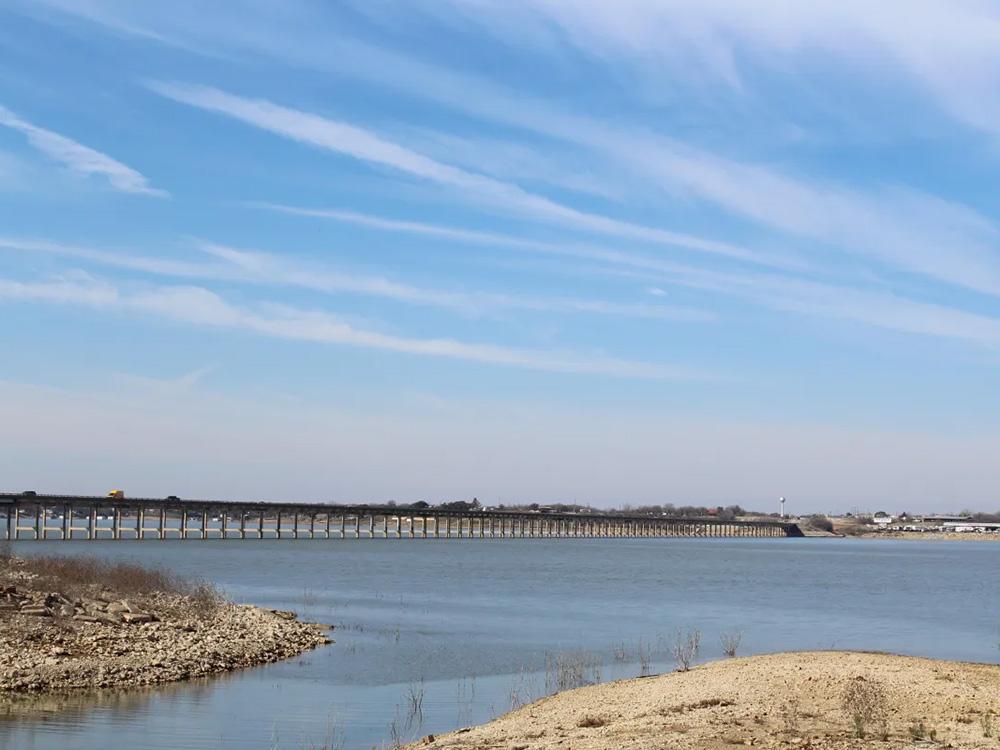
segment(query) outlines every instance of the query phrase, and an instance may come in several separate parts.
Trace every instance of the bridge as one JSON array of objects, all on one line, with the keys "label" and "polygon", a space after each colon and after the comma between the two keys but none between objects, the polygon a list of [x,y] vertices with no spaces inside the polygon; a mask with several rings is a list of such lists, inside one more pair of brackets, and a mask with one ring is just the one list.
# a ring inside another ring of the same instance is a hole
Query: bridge
[{"label": "bridge", "polygon": [[797,524],[776,520],[735,520],[639,516],[620,513],[568,513],[515,510],[472,510],[313,503],[203,500],[48,495],[32,493],[0,493],[0,540],[80,540],[253,539],[500,538],[691,537],[794,537],[803,535]]}]

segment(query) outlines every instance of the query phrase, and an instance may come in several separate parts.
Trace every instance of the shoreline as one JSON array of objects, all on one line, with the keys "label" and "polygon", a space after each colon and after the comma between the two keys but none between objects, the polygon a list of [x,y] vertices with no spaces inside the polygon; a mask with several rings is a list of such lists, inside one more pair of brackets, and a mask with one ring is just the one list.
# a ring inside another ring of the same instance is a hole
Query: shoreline
[{"label": "shoreline", "polygon": [[[329,626],[299,621],[294,613],[226,602],[211,590],[200,586],[190,591],[124,591],[97,584],[60,587],[31,574],[25,561],[8,557],[0,577],[0,701],[24,696],[75,691],[136,688],[211,676],[290,658],[333,641],[326,635]],[[164,575],[133,568],[132,575]]]},{"label": "shoreline", "polygon": [[[739,746],[841,750],[865,746],[885,748],[939,747],[997,749],[1000,732],[1000,665],[937,660],[873,652],[807,651],[718,660],[680,672],[594,685],[551,695],[483,724],[420,740],[405,747],[415,750],[456,750],[460,748],[509,748],[513,750],[548,750],[571,747],[575,750],[639,750],[695,748],[718,750]],[[845,698],[852,691],[871,698],[872,712],[863,714]],[[858,737],[858,716],[865,736]]]}]

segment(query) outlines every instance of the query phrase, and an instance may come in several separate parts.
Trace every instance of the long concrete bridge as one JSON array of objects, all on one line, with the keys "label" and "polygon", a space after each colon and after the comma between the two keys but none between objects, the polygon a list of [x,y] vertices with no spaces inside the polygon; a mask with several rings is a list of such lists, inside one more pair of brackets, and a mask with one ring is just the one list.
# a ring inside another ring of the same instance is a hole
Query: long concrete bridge
[{"label": "long concrete bridge", "polygon": [[788,537],[803,536],[797,525],[777,520],[726,520],[710,518],[652,517],[610,513],[566,513],[510,510],[470,510],[305,503],[200,500],[46,495],[31,493],[0,493],[0,540],[60,540],[241,539],[512,538],[671,537]]}]

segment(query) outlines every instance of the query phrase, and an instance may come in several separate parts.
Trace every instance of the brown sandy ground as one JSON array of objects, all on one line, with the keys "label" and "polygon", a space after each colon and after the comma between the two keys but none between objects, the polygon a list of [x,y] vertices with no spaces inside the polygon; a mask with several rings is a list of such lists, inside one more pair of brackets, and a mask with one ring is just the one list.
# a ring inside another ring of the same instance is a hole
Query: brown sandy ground
[{"label": "brown sandy ground", "polygon": [[[511,712],[487,724],[423,740],[409,747],[424,750],[462,749],[549,750],[647,750],[669,748],[720,750],[742,746],[769,748],[983,748],[1000,749],[1000,665],[969,664],[872,653],[844,652],[801,652],[732,659],[710,663],[688,671],[594,686],[560,693]],[[884,696],[886,725],[869,720],[864,739],[856,737],[852,715],[844,707],[844,694],[851,684],[874,688]]]},{"label": "brown sandy ground", "polygon": [[328,642],[325,626],[299,622],[292,613],[229,603],[207,586],[182,584],[163,573],[126,565],[113,565],[82,558],[75,560],[22,560],[6,557],[0,563],[0,703],[21,694],[84,689],[137,687],[204,676],[289,658]]}]

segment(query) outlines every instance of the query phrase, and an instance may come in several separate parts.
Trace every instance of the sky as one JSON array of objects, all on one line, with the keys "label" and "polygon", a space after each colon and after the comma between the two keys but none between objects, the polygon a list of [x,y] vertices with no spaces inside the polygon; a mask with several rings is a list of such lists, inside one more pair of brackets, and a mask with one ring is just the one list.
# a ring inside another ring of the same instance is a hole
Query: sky
[{"label": "sky", "polygon": [[0,8],[0,476],[4,490],[95,494],[122,487],[131,495],[361,501],[438,501],[722,504],[776,510],[781,495],[792,513],[859,510],[932,511],[1000,508],[1000,190],[1000,6],[988,0],[759,0],[407,0],[242,0],[137,4],[128,0],[10,0]]}]

